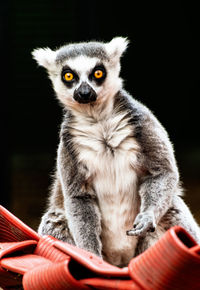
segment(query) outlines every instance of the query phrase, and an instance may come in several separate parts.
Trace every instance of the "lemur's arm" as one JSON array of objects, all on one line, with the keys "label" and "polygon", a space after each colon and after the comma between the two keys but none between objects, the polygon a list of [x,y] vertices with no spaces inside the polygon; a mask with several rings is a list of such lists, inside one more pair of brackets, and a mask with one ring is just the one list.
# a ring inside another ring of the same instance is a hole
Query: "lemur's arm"
[{"label": "lemur's arm", "polygon": [[139,193],[141,201],[140,211],[134,222],[133,229],[127,232],[128,235],[142,235],[149,231],[153,231],[160,220],[170,206],[174,192],[178,184],[179,175],[174,156],[172,145],[169,140],[166,131],[151,113],[149,111],[148,115],[140,120],[138,126],[136,126],[138,139],[142,149],[140,161],[147,173],[140,181]]},{"label": "lemur's arm", "polygon": [[58,169],[59,177],[61,181],[62,189],[64,197],[64,203],[66,215],[68,222],[69,229],[72,235],[76,245],[81,248],[85,249],[96,254],[96,255],[101,256],[101,249],[100,234],[101,230],[100,215],[96,200],[96,196],[94,191],[89,182],[87,174],[87,169],[80,163],[78,163],[77,157],[74,150],[72,145],[71,136],[66,136],[66,131],[61,139],[58,151],[57,165]]}]

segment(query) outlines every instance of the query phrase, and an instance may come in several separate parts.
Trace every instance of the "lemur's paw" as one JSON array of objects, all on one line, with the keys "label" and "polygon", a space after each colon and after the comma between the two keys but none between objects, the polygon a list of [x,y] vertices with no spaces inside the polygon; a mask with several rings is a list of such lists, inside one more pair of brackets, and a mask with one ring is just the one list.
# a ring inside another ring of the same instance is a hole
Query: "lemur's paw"
[{"label": "lemur's paw", "polygon": [[153,212],[142,212],[144,213],[139,213],[136,217],[134,222],[133,229],[127,231],[127,235],[130,236],[142,236],[146,234],[148,232],[154,232],[156,227],[155,221],[154,214]]}]

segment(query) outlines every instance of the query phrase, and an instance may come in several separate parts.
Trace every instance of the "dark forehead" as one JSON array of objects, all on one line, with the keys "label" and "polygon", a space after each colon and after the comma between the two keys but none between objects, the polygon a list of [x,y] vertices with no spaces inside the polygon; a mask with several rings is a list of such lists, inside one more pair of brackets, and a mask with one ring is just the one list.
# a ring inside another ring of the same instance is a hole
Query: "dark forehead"
[{"label": "dark forehead", "polygon": [[102,60],[108,60],[108,57],[103,44],[98,42],[90,42],[86,43],[70,44],[64,46],[59,49],[57,54],[56,61],[57,63],[61,63],[66,60],[72,58],[74,58],[81,55],[84,55],[88,57],[96,57]]}]

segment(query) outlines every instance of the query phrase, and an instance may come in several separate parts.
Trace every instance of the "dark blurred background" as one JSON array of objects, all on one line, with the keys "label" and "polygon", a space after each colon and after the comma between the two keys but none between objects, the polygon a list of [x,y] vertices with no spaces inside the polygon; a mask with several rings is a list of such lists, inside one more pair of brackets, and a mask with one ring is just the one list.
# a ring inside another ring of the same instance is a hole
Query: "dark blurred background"
[{"label": "dark blurred background", "polygon": [[122,61],[122,76],[125,80],[125,87],[133,96],[147,105],[155,114],[167,130],[174,145],[184,187],[186,189],[185,200],[200,223],[200,181],[199,177],[200,167],[199,108],[200,84],[200,25],[199,10],[193,1],[119,1],[73,1],[37,0],[33,1],[21,0],[14,1],[8,0],[1,2],[0,13],[1,84],[0,117],[1,142],[0,203],[6,207],[30,226],[36,229],[45,207],[54,166],[58,141],[58,131],[62,116],[62,109],[58,104],[44,69],[38,67],[31,57],[31,52],[34,48],[47,46],[54,48],[69,42],[77,41],[100,40],[109,41],[115,36],[127,36],[132,43]]}]

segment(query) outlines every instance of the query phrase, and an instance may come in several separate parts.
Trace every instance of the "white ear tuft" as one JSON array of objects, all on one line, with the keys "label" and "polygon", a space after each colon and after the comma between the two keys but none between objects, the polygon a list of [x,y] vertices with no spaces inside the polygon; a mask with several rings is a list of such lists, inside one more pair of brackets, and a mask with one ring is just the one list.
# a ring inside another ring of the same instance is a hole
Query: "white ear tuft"
[{"label": "white ear tuft", "polygon": [[106,50],[109,56],[113,58],[117,58],[119,59],[122,55],[123,53],[126,49],[129,43],[128,39],[123,37],[115,37],[108,43],[106,43]]},{"label": "white ear tuft", "polygon": [[45,67],[47,69],[48,69],[52,66],[55,61],[56,56],[56,52],[51,50],[50,48],[37,48],[39,49],[35,49],[32,53],[33,58],[36,60],[39,65]]}]

